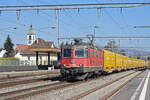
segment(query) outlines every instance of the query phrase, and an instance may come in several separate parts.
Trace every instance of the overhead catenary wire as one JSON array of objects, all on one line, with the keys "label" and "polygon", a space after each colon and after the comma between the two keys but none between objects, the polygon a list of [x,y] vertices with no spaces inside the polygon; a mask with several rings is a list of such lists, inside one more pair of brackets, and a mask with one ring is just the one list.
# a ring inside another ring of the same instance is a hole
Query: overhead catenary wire
[{"label": "overhead catenary wire", "polygon": [[[139,5],[138,4],[138,6],[139,6]],[[39,10],[38,9],[38,11],[39,11]]]},{"label": "overhead catenary wire", "polygon": [[109,13],[105,8],[104,11],[112,20],[116,25],[117,26],[118,26],[121,31],[122,34],[124,32],[122,26],[119,24],[121,23],[119,23],[113,18],[111,14],[109,14]]},{"label": "overhead catenary wire", "polygon": [[[94,39],[103,40],[120,40],[118,39],[123,40],[150,40],[150,37],[147,36],[143,37],[145,36],[141,37],[136,37],[138,36],[132,37],[118,37],[110,36],[108,37],[93,37]],[[73,40],[78,38],[79,39],[89,39],[86,37],[62,37],[59,39],[69,40]]]},{"label": "overhead catenary wire", "polygon": [[[50,33],[51,32],[47,32],[40,29],[34,28],[34,30],[36,30],[38,32]],[[28,27],[28,25],[23,24],[19,23],[19,24],[23,26]],[[18,22],[19,17],[18,19],[19,16],[20,17],[18,13],[17,16],[18,14],[17,19],[17,24]],[[13,25],[15,21],[11,21],[12,24],[13,22]],[[47,14],[46,15],[43,11],[42,14],[43,12],[46,16]],[[17,26],[16,29],[18,29]],[[23,3],[23,2],[22,1],[22,3]],[[7,21],[8,21],[8,20],[7,19]],[[9,22],[9,23],[10,23],[11,22]],[[7,32],[8,32],[8,31],[7,30]]]},{"label": "overhead catenary wire", "polygon": [[[68,23],[63,21],[63,20],[59,18],[60,22],[66,25],[67,26],[68,30],[67,28],[68,32],[70,29],[68,28],[69,26],[73,26],[74,27],[73,30],[75,28],[72,23]],[[39,11],[49,17],[49,16],[51,17],[53,17],[45,12],[43,12],[39,10],[38,11],[39,14]],[[78,28],[78,25],[76,25],[77,30],[81,30],[81,28]],[[22,3],[27,5],[27,3],[21,1]],[[67,11],[63,10],[61,11],[65,11],[65,12]],[[68,16],[68,12],[66,15]],[[70,19],[70,14],[69,17]],[[57,2],[56,1],[56,3],[57,3]],[[64,28],[64,25],[63,26]],[[66,30],[66,27],[65,28]]]},{"label": "overhead catenary wire", "polygon": [[150,28],[150,26],[134,26],[134,28]]},{"label": "overhead catenary wire", "polygon": [[0,10],[3,11],[9,11],[24,10],[38,10],[36,9],[41,10],[56,10],[71,9],[90,9],[105,8],[125,8],[136,7],[141,6],[150,5],[150,3],[98,3],[94,4],[71,4],[55,5],[36,5],[20,6],[0,6]]}]

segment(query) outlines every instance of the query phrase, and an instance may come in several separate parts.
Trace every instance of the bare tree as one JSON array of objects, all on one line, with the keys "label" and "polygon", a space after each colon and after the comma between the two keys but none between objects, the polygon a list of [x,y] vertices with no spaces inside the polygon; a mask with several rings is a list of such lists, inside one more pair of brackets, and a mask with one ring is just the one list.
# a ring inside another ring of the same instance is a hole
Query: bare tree
[{"label": "bare tree", "polygon": [[119,51],[119,47],[117,46],[115,41],[113,40],[112,40],[108,42],[106,46],[104,46],[105,49],[110,51],[118,53]]}]

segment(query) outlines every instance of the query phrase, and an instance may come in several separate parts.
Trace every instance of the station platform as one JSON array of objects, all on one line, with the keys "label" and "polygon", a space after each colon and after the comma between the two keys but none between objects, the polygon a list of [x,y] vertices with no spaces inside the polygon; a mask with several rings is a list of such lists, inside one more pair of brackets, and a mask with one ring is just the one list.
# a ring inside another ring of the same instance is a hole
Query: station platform
[{"label": "station platform", "polygon": [[137,77],[135,78],[125,86],[118,91],[114,96],[112,96],[111,100],[150,100],[150,94],[149,96],[150,90],[150,70],[146,70],[146,71]]},{"label": "station platform", "polygon": [[16,72],[18,71],[6,72],[0,72],[0,79],[14,78],[19,77],[31,76],[38,75],[51,74],[55,75],[54,74],[60,75],[60,70],[59,69],[55,69],[53,70],[44,70],[30,71],[20,71]]}]

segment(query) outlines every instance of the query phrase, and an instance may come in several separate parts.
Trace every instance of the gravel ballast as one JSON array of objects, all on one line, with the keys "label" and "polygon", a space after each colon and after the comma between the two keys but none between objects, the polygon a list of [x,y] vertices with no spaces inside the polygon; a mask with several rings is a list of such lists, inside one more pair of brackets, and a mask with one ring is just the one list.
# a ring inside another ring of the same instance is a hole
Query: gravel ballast
[{"label": "gravel ballast", "polygon": [[[22,100],[66,100],[78,95],[86,91],[101,85],[116,79],[120,77],[128,74],[134,72],[133,70],[131,71],[129,71],[117,73],[105,76],[102,76],[99,78],[98,79],[83,83],[79,85],[76,85],[68,87],[61,89],[55,90],[50,92],[39,94],[41,95],[30,96],[32,97],[25,98]],[[109,89],[112,87],[107,88]],[[88,98],[84,99],[87,100],[87,99]],[[96,100],[95,97],[94,100]],[[119,84],[118,82],[117,84]],[[90,98],[89,100],[91,100]]]}]

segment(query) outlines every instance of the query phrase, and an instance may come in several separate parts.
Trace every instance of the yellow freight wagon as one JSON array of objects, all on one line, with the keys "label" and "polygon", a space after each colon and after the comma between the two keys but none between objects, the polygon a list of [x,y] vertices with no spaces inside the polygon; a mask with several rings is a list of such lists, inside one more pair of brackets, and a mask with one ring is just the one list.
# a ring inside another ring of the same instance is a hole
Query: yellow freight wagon
[{"label": "yellow freight wagon", "polygon": [[135,68],[136,66],[136,60],[134,58],[130,58],[132,59],[132,68]]},{"label": "yellow freight wagon", "polygon": [[145,67],[148,67],[148,62],[149,61],[145,60],[146,64]]},{"label": "yellow freight wagon", "polygon": [[146,67],[146,63],[145,60],[142,60],[142,67]]},{"label": "yellow freight wagon", "polygon": [[115,64],[116,66],[115,62],[116,64],[115,60],[116,61],[115,57],[115,53],[111,52],[112,51],[104,50],[103,48],[104,56],[104,71],[110,73],[116,69],[115,66],[116,68]]},{"label": "yellow freight wagon", "polygon": [[115,54],[117,55],[116,58],[116,66],[118,67],[118,71],[125,69],[123,70],[125,70],[127,66],[127,57],[123,55],[119,54]]},{"label": "yellow freight wagon", "polygon": [[126,56],[124,56],[124,64],[123,65],[125,70],[127,70],[128,66],[128,57]]},{"label": "yellow freight wagon", "polygon": [[137,59],[134,59],[134,68],[138,68],[138,63]]},{"label": "yellow freight wagon", "polygon": [[137,65],[138,69],[140,66],[140,61],[141,60],[137,59]]},{"label": "yellow freight wagon", "polygon": [[135,67],[138,68],[138,59],[135,59]]},{"label": "yellow freight wagon", "polygon": [[139,66],[142,67],[142,62],[139,58]]},{"label": "yellow freight wagon", "polygon": [[144,60],[144,67],[148,67],[148,61]]},{"label": "yellow freight wagon", "polygon": [[122,61],[121,71],[122,70],[126,70],[127,64],[127,57],[123,55],[121,55]]},{"label": "yellow freight wagon", "polygon": [[103,49],[104,55],[104,72],[110,73],[117,70],[117,71],[131,69],[137,68],[144,67],[148,66],[148,61],[146,60],[144,60],[132,58],[119,54],[106,50]]},{"label": "yellow freight wagon", "polygon": [[131,63],[131,61],[129,57],[127,57],[127,69],[130,69]]},{"label": "yellow freight wagon", "polygon": [[120,54],[121,61],[120,59],[121,67],[120,68],[121,70],[124,69],[123,60],[124,62],[124,56]]},{"label": "yellow freight wagon", "polygon": [[120,54],[116,54],[116,70],[120,71],[122,67],[122,56]]}]

